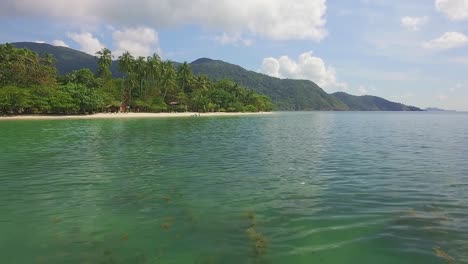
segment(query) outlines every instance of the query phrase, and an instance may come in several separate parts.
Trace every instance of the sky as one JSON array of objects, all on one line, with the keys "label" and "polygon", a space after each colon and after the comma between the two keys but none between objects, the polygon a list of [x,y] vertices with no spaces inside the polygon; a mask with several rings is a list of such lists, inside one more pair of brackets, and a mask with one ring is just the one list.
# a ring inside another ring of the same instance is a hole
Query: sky
[{"label": "sky", "polygon": [[468,0],[356,0],[352,1],[330,0],[100,0],[67,1],[63,0],[0,0],[0,43],[24,41],[42,42],[73,48],[92,54],[104,47],[110,48],[116,58],[126,50],[137,56],[147,56],[157,52],[163,59],[190,62],[202,57],[217,59],[239,65],[247,69],[280,78],[307,79],[315,82],[328,92],[342,91],[357,95],[376,95],[391,100],[424,108],[429,107],[468,111]]}]

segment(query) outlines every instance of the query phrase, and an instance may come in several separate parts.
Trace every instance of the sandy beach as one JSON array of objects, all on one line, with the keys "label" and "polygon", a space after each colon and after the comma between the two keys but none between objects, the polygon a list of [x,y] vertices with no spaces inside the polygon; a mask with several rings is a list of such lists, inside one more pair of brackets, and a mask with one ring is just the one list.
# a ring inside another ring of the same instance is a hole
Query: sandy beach
[{"label": "sandy beach", "polygon": [[273,113],[271,112],[245,113],[223,113],[219,112],[213,113],[205,113],[185,112],[183,113],[101,113],[89,115],[29,115],[7,116],[0,116],[0,121],[13,120],[56,120],[79,119],[123,119],[146,118],[161,118],[184,117],[195,117],[230,116],[257,115],[265,115]]}]

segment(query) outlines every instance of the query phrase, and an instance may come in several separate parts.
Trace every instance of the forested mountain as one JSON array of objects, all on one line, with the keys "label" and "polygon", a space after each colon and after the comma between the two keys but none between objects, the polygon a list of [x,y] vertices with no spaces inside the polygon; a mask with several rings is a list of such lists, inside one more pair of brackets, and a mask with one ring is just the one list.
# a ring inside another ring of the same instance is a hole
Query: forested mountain
[{"label": "forested mountain", "polygon": [[344,92],[338,92],[331,95],[335,97],[347,105],[351,110],[356,111],[423,111],[418,108],[413,106],[409,106],[398,103],[392,102],[385,99],[379,97],[366,95],[362,96],[356,96],[348,94]]},{"label": "forested mountain", "polygon": [[303,80],[280,79],[255,72],[246,70],[242,67],[221,61],[202,58],[191,63],[194,73],[206,75],[210,78],[215,80],[219,80],[224,78],[228,78],[238,83],[243,86],[248,87],[258,92],[269,96],[278,108],[282,110],[348,110],[347,106],[321,89],[318,85],[310,81]]},{"label": "forested mountain", "polygon": [[[224,79],[230,79],[242,86],[249,88],[259,93],[264,94],[270,97],[275,105],[277,110],[330,110],[345,111],[349,110],[360,111],[420,111],[419,108],[392,102],[379,97],[371,96],[355,96],[343,93],[328,94],[314,82],[306,80],[302,80],[282,79],[276,78],[252,71],[249,71],[239,66],[221,61],[205,58],[201,58],[191,63],[190,65],[194,74],[205,75],[210,79],[216,81]],[[52,46],[53,45],[45,44],[26,42],[13,43],[15,47],[31,49],[42,56],[48,53],[55,57],[57,70],[60,75],[66,74],[82,68],[88,68],[96,72],[98,59],[94,56],[75,50],[69,48]],[[119,70],[117,61],[112,61],[110,69],[114,77],[122,77],[122,74]],[[180,65],[178,62],[173,65]]]},{"label": "forested mountain", "polygon": [[[59,75],[67,74],[80,69],[87,68],[94,72],[96,72],[98,68],[98,58],[96,57],[80,51],[65,47],[54,46],[49,44],[44,43],[22,42],[15,43],[10,43],[17,48],[25,48],[33,51],[37,53],[42,57],[48,54],[52,55],[56,60],[55,66],[56,66]],[[118,68],[118,63],[114,60],[110,68],[113,76],[116,77],[122,77],[122,75]]]}]

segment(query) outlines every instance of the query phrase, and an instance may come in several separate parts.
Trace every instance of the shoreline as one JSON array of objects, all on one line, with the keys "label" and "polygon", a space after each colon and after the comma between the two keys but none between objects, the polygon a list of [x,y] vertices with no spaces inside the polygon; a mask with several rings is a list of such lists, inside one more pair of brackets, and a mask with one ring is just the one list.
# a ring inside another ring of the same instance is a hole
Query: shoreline
[{"label": "shoreline", "polygon": [[185,117],[202,117],[225,116],[236,116],[259,115],[266,115],[274,113],[272,112],[260,112],[246,113],[238,112],[232,113],[220,112],[208,113],[186,112],[181,113],[100,113],[88,115],[28,115],[6,116],[0,116],[0,121],[15,120],[70,120],[77,119],[75,120],[98,119],[125,119],[148,118],[162,118]]}]

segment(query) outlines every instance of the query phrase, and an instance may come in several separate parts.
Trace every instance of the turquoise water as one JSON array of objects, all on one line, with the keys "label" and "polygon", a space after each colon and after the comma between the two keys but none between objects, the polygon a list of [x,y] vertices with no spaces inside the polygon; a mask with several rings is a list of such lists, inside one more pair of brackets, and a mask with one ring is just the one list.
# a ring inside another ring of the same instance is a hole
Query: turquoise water
[{"label": "turquoise water", "polygon": [[0,263],[309,263],[468,263],[468,114],[446,113],[402,113],[313,112],[309,113],[280,113],[256,116],[121,120],[0,121]]}]

